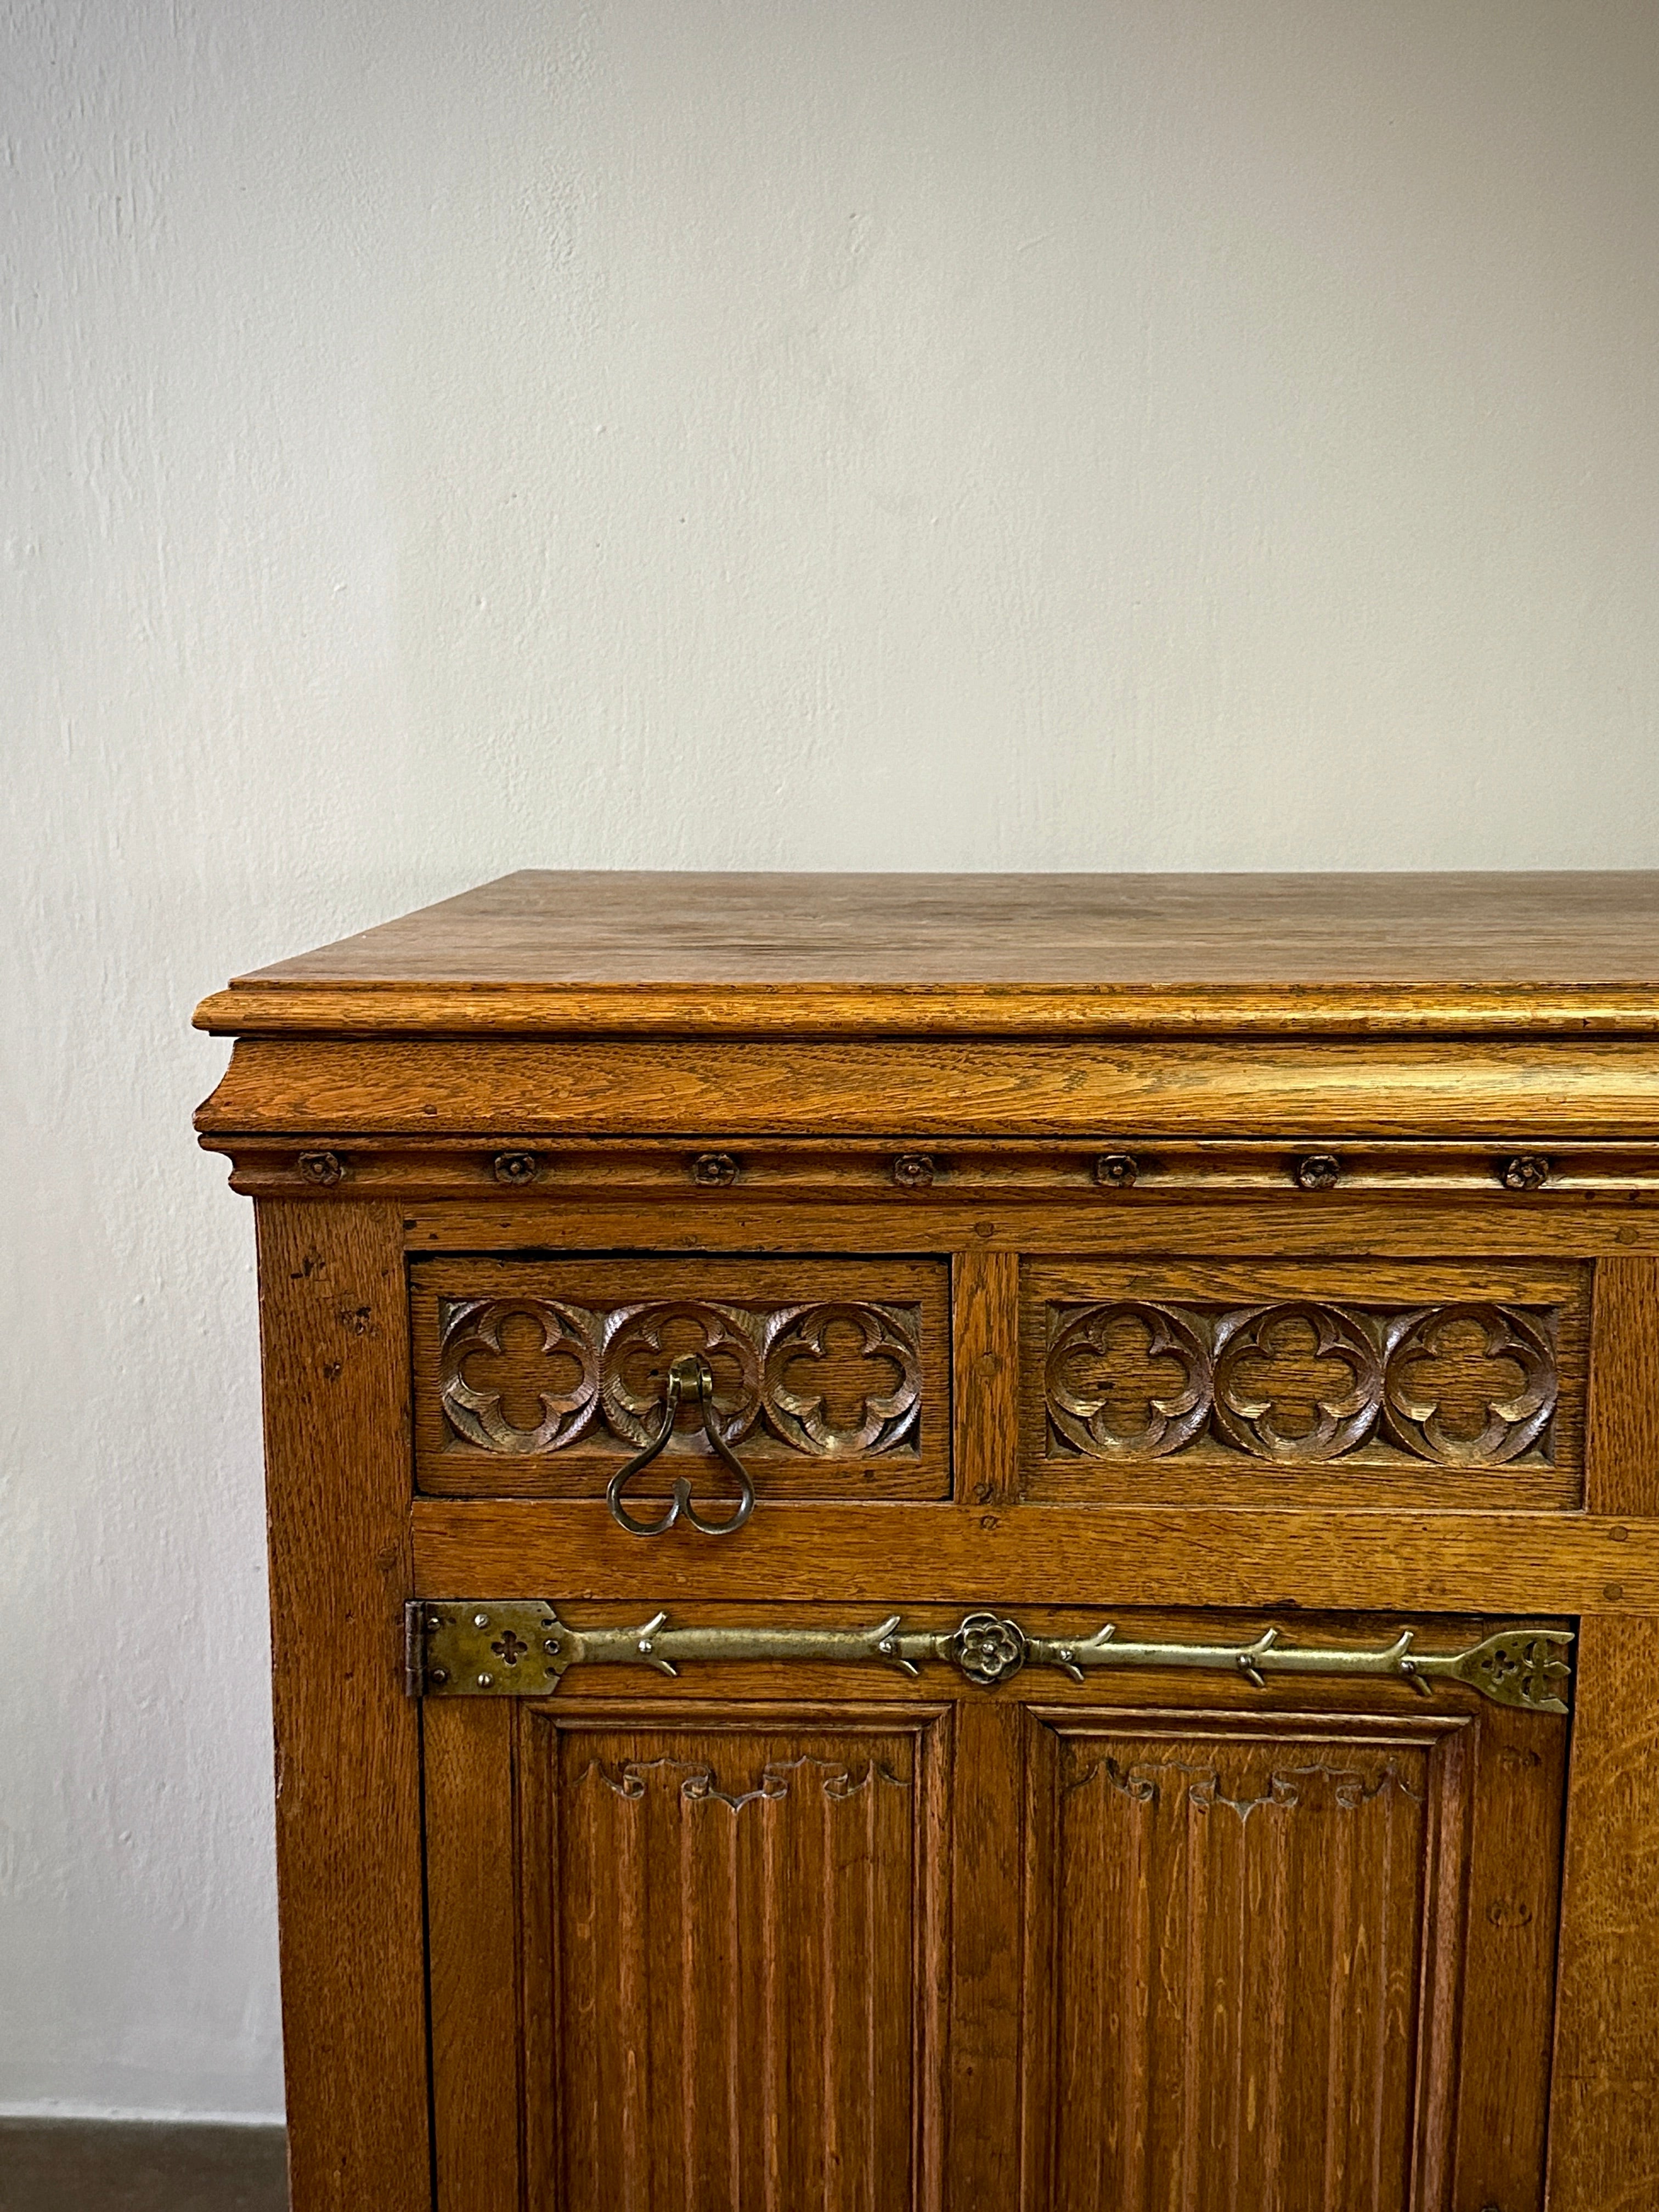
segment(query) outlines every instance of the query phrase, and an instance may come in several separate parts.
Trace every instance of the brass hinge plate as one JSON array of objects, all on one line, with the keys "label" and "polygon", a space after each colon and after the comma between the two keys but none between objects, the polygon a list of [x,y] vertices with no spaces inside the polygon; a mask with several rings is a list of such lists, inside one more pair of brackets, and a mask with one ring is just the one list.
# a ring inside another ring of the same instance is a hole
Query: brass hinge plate
[{"label": "brass hinge plate", "polygon": [[1128,1641],[1109,1621],[1086,1638],[1030,1635],[1014,1620],[987,1611],[971,1613],[949,1631],[903,1630],[898,1613],[864,1629],[752,1625],[675,1626],[661,1610],[635,1626],[577,1627],[564,1620],[551,1602],[533,1601],[411,1601],[406,1610],[406,1686],[411,1695],[547,1697],[574,1665],[634,1665],[674,1677],[682,1664],[715,1662],[886,1665],[914,1678],[926,1663],[949,1663],[975,1686],[992,1687],[1029,1666],[1056,1668],[1078,1682],[1094,1673],[1141,1669],[1218,1671],[1264,1688],[1271,1676],[1401,1679],[1428,1697],[1438,1680],[1458,1680],[1500,1705],[1549,1713],[1567,1713],[1571,1680],[1570,1632],[1528,1627],[1504,1629],[1459,1650],[1419,1650],[1413,1630],[1404,1627],[1385,1645],[1353,1647],[1292,1644],[1271,1626],[1249,1642],[1217,1644]]}]

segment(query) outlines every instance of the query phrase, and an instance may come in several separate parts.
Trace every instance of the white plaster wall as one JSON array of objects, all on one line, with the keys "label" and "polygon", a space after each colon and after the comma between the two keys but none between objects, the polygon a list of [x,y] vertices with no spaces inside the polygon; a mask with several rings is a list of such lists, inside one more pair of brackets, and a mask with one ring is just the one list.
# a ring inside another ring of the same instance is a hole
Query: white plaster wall
[{"label": "white plaster wall", "polygon": [[4,0],[0,67],[0,712],[10,939],[4,1022],[4,1455],[0,1476],[0,2102],[269,2115],[279,2107],[250,1218],[187,1127],[222,1054],[185,1028],[192,1000],[229,974],[520,864],[1038,868],[1652,865],[1657,848],[1659,10],[1644,0]]}]

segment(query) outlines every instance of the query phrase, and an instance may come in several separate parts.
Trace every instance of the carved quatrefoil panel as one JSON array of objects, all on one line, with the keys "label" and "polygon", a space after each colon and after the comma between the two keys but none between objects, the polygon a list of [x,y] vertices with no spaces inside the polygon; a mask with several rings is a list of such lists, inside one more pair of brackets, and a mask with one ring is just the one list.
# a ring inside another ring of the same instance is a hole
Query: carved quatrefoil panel
[{"label": "carved quatrefoil panel", "polygon": [[1218,1347],[1214,1424],[1225,1440],[1259,1456],[1288,1462],[1329,1460],[1362,1445],[1375,1426],[1382,1395],[1382,1360],[1357,1318],[1335,1307],[1300,1301],[1277,1304],[1254,1313],[1222,1316],[1214,1327]]},{"label": "carved quatrefoil panel", "polygon": [[[702,1353],[713,1370],[717,1423],[728,1444],[760,1432],[788,1451],[820,1458],[870,1457],[915,1444],[922,1398],[919,1309],[841,1300],[764,1310],[692,1298],[639,1302],[602,1311],[542,1298],[441,1300],[439,1389],[446,1422],[457,1437],[484,1451],[522,1456],[549,1455],[586,1438],[604,1448],[636,1450],[657,1434],[670,1361],[686,1352]],[[688,1429],[702,1418],[693,1407],[683,1417]]]},{"label": "carved quatrefoil panel", "polygon": [[1284,1465],[1323,1462],[1378,1450],[1453,1468],[1499,1468],[1530,1452],[1547,1459],[1560,1385],[1552,1313],[1480,1301],[1397,1310],[1306,1298],[1240,1308],[1122,1299],[1079,1308],[1052,1308],[1043,1388],[1050,1436],[1060,1447],[1095,1459],[1164,1457],[1186,1451],[1235,1452]]},{"label": "carved quatrefoil panel", "polygon": [[1556,1403],[1559,1388],[1553,1346],[1536,1320],[1518,1310],[1471,1303],[1397,1317],[1389,1324],[1384,1418],[1389,1434],[1404,1447],[1451,1465],[1496,1465],[1515,1459],[1546,1431]]},{"label": "carved quatrefoil panel", "polygon": [[906,1439],[916,1426],[921,1402],[921,1359],[915,1335],[899,1328],[890,1309],[838,1301],[805,1307],[776,1316],[766,1352],[763,1400],[768,1421],[780,1437],[798,1450],[829,1456],[859,1456],[886,1451]]},{"label": "carved quatrefoil panel", "polygon": [[521,1454],[555,1451],[582,1434],[592,1421],[601,1395],[599,1356],[585,1314],[550,1300],[467,1301],[454,1308],[442,1350],[441,1388],[446,1413],[456,1433],[483,1449]]},{"label": "carved quatrefoil panel", "polygon": [[1047,1380],[1049,1417],[1062,1436],[1086,1455],[1104,1457],[1161,1456],[1179,1450],[1202,1432],[1213,1404],[1212,1363],[1207,1342],[1188,1318],[1173,1310],[1130,1301],[1086,1308],[1062,1327],[1049,1352]]},{"label": "carved quatrefoil panel", "polygon": [[[605,1423],[613,1434],[635,1449],[653,1440],[660,1424],[665,1376],[673,1358],[687,1352],[702,1353],[714,1374],[716,1425],[727,1444],[734,1444],[751,1430],[760,1411],[760,1349],[732,1311],[698,1300],[637,1304],[598,1318],[603,1348],[603,1408]],[[700,1425],[700,1411],[689,1406],[682,1411],[681,1428]]]}]

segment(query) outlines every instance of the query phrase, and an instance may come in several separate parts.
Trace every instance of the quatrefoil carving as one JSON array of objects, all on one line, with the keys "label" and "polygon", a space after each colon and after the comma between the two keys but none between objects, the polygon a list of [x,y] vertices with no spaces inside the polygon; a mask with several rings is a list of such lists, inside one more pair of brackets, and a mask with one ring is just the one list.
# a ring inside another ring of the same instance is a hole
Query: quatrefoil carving
[{"label": "quatrefoil carving", "polygon": [[1559,1389],[1553,1351],[1545,1334],[1528,1316],[1488,1304],[1465,1304],[1398,1317],[1389,1329],[1385,1420],[1404,1447],[1449,1465],[1498,1465],[1516,1458],[1541,1434],[1555,1409]]},{"label": "quatrefoil carving", "polygon": [[1195,1448],[1212,1457],[1219,1445],[1284,1466],[1401,1453],[1447,1468],[1498,1468],[1541,1446],[1547,1454],[1559,1394],[1559,1362],[1548,1313],[1476,1301],[1393,1311],[1308,1298],[1232,1309],[1127,1299],[1051,1310],[1052,1338],[1044,1368],[1045,1408],[1052,1436],[1088,1457],[1148,1460]]},{"label": "quatrefoil carving", "polygon": [[1062,1435],[1090,1456],[1162,1456],[1178,1450],[1200,1433],[1211,1413],[1212,1396],[1211,1352],[1190,1322],[1169,1309],[1126,1300],[1087,1310],[1064,1326],[1049,1350],[1046,1376],[1049,1414]]},{"label": "quatrefoil carving", "polygon": [[1301,1300],[1275,1304],[1253,1313],[1225,1316],[1217,1328],[1215,1417],[1217,1428],[1229,1441],[1255,1455],[1280,1462],[1316,1462],[1336,1458],[1362,1444],[1375,1425],[1381,1406],[1383,1367],[1378,1352],[1354,1319],[1335,1307]]},{"label": "quatrefoil carving", "polygon": [[[521,1455],[552,1453],[596,1431],[596,1441],[634,1449],[652,1442],[659,1430],[667,1369],[675,1356],[696,1352],[708,1361],[714,1379],[714,1416],[721,1436],[732,1445],[761,1426],[791,1450],[816,1457],[868,1457],[915,1444],[921,1420],[922,1373],[918,1309],[841,1299],[763,1310],[697,1299],[656,1300],[597,1311],[544,1298],[441,1300],[440,1310],[440,1396],[447,1423],[458,1437],[484,1450]],[[687,1428],[701,1419],[700,1408],[685,1409]]]},{"label": "quatrefoil carving", "polygon": [[915,1429],[921,1404],[921,1376],[918,1346],[881,1308],[835,1301],[777,1316],[765,1363],[764,1396],[767,1416],[781,1437],[800,1449],[830,1456],[851,1456],[889,1449]]},{"label": "quatrefoil carving", "polygon": [[[641,1447],[653,1440],[660,1426],[665,1378],[672,1358],[694,1352],[706,1358],[714,1375],[715,1425],[726,1443],[734,1444],[751,1429],[760,1411],[761,1371],[759,1347],[735,1315],[703,1301],[681,1300],[623,1308],[605,1317],[602,1392],[606,1421],[616,1434]],[[701,1409],[691,1406],[683,1409],[682,1425],[701,1425]]]},{"label": "quatrefoil carving", "polygon": [[599,1355],[582,1316],[558,1304],[544,1300],[479,1301],[461,1301],[448,1310],[441,1362],[441,1389],[447,1417],[463,1438],[486,1449],[526,1456],[556,1450],[574,1440],[591,1425],[600,1400]]}]

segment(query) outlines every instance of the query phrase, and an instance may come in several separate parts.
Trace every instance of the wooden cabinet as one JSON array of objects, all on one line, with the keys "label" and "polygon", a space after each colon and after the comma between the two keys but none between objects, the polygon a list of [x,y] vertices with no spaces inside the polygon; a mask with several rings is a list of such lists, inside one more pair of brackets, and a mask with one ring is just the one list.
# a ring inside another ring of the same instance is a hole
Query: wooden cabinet
[{"label": "wooden cabinet", "polygon": [[655,2208],[1064,2212],[1594,2212],[1659,2200],[1659,943],[1650,879],[520,878],[236,983],[198,1015],[240,1041],[199,1123],[260,1215],[292,2185],[299,2212],[641,2212]]}]

